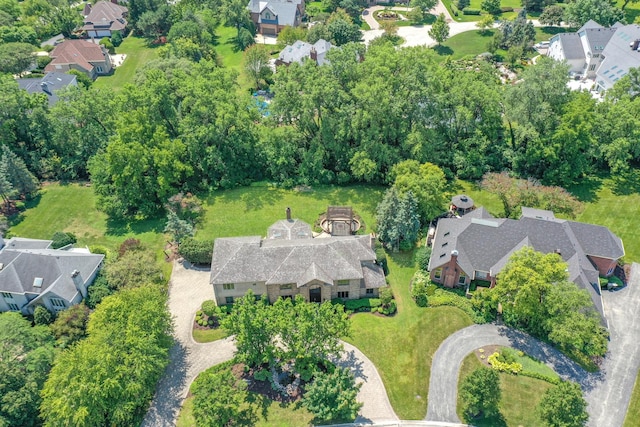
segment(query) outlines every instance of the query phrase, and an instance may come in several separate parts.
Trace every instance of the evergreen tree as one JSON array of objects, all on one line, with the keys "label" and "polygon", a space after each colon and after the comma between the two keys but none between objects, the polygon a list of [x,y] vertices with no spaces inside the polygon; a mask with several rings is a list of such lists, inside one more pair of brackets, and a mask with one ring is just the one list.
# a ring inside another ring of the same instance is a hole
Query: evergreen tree
[{"label": "evergreen tree", "polygon": [[34,192],[37,188],[38,182],[34,175],[28,170],[23,160],[17,156],[5,145],[3,147],[2,160],[1,160],[6,170],[6,177],[12,185],[13,189],[21,195],[26,196]]},{"label": "evergreen tree", "polygon": [[405,250],[412,248],[417,239],[420,226],[420,221],[418,204],[416,198],[410,190],[404,195],[399,195],[395,187],[393,187],[387,191],[383,199],[378,206],[377,211],[378,237],[382,244],[394,250],[402,249]]},{"label": "evergreen tree", "polygon": [[0,194],[5,204],[5,208],[9,209],[10,197],[14,191],[14,189],[8,177],[8,171],[6,163],[0,160]]}]

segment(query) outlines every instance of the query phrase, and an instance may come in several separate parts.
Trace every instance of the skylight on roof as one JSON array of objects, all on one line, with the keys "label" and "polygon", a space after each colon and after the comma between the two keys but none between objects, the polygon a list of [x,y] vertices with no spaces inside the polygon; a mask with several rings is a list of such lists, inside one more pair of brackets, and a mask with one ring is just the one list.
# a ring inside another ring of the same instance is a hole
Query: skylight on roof
[{"label": "skylight on roof", "polygon": [[39,277],[35,277],[33,283],[33,287],[41,288],[43,283],[43,278]]}]

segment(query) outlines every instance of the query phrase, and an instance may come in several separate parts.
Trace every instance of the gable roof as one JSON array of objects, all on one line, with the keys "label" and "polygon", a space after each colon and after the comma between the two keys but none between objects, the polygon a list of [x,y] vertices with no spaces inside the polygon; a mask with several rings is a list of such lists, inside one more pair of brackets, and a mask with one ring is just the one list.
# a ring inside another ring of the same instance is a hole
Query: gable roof
[{"label": "gable roof", "polygon": [[[77,270],[84,284],[93,274],[104,259],[104,255],[62,250],[35,248],[25,248],[28,239],[20,239],[17,246],[6,245],[0,252],[0,262],[3,266],[0,270],[0,291],[21,294],[41,295],[51,292],[68,301],[72,301],[78,292],[71,275]],[[32,246],[43,246],[44,242],[51,243],[51,241],[34,240]]]},{"label": "gable roof", "polygon": [[445,265],[451,260],[451,252],[455,250],[458,254],[457,262],[461,269],[473,277],[475,271],[487,272],[492,276],[496,276],[506,264],[511,254],[525,246],[531,247],[535,250],[544,253],[557,252],[568,265],[569,280],[574,282],[589,292],[598,311],[603,314],[601,297],[592,284],[598,284],[598,272],[588,259],[587,255],[616,260],[624,255],[622,240],[605,227],[554,218],[553,212],[523,207],[523,215],[519,220],[507,219],[481,219],[468,214],[460,218],[451,218],[439,219],[429,264],[429,270]]},{"label": "gable roof", "polygon": [[578,34],[576,33],[562,33],[553,37],[557,37],[562,47],[562,51],[564,56],[564,59],[568,60],[577,59],[584,59],[585,55],[582,43]]},{"label": "gable roof", "polygon": [[[267,285],[295,283],[298,287],[303,286],[313,280],[318,280],[328,283],[339,280],[364,278],[363,263],[372,263],[376,258],[371,245],[371,235],[320,238],[284,239],[262,239],[258,236],[216,239],[213,252],[210,284],[265,282]],[[378,273],[373,266],[367,274],[374,276]]]},{"label": "gable roof", "polygon": [[293,239],[308,238],[312,237],[312,231],[311,226],[307,223],[298,219],[293,219],[291,220],[282,220],[278,221],[268,228],[267,236],[271,239],[286,239],[290,240]]},{"label": "gable roof", "polygon": [[126,27],[127,23],[126,19],[124,18],[129,10],[125,7],[108,1],[99,1],[92,7],[84,20],[83,30],[106,29],[113,31],[118,30],[122,30]]},{"label": "gable roof", "polygon": [[313,45],[309,43],[299,40],[291,45],[287,45],[280,53],[278,59],[284,63],[290,64],[294,62],[301,63],[306,59],[310,58],[312,51],[315,51],[316,57],[316,62],[320,65],[330,62],[325,57],[327,52],[334,47],[331,43],[323,39],[320,39]]},{"label": "gable roof", "polygon": [[[298,6],[302,0],[273,0],[263,1],[251,0],[248,5],[248,9],[253,13],[260,14],[266,9],[269,9],[273,14],[277,16],[278,25],[287,26],[285,25],[294,26],[296,22],[296,17],[298,13]],[[261,16],[258,21],[260,24],[261,20]]]},{"label": "gable roof", "polygon": [[55,65],[61,65],[76,64],[90,73],[93,69],[92,62],[104,62],[106,53],[101,45],[84,40],[66,40],[54,48],[50,55],[54,59],[46,66],[45,71],[55,71]]},{"label": "gable roof", "polygon": [[604,48],[602,55],[604,58],[597,71],[596,82],[604,89],[610,89],[615,83],[615,82],[627,74],[630,68],[640,67],[640,51],[631,49],[630,44],[640,38],[640,25],[635,24],[616,27],[616,31]]},{"label": "gable roof", "polygon": [[17,79],[20,88],[26,90],[29,94],[42,93],[46,95],[50,106],[54,105],[59,99],[56,92],[69,86],[77,86],[77,80],[75,75],[57,72],[50,72],[40,79]]}]

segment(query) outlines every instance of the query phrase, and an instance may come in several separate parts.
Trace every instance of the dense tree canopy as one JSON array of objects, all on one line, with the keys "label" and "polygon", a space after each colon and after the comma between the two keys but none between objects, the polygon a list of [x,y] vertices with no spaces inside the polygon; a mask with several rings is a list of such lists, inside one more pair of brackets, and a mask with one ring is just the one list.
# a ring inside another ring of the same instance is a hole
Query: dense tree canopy
[{"label": "dense tree canopy", "polygon": [[583,427],[588,420],[587,403],[584,399],[579,385],[573,382],[563,381],[558,386],[548,389],[544,394],[537,408],[537,410],[546,427]]},{"label": "dense tree canopy", "polygon": [[0,425],[7,426],[39,426],[38,409],[41,401],[40,392],[54,359],[54,339],[47,326],[32,326],[20,313],[12,312],[0,313],[0,371]]},{"label": "dense tree canopy", "polygon": [[468,421],[481,416],[490,417],[500,412],[498,406],[501,399],[500,379],[496,370],[485,367],[477,369],[467,376],[462,382],[460,390],[460,397],[463,407],[463,411]]}]

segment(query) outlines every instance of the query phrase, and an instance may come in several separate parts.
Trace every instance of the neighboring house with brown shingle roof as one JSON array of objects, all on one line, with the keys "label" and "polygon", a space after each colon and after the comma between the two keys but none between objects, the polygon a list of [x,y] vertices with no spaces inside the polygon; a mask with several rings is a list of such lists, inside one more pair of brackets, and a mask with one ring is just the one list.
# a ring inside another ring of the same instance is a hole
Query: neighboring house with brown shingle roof
[{"label": "neighboring house with brown shingle roof", "polygon": [[112,70],[112,65],[110,57],[104,46],[85,40],[66,40],[54,48],[50,55],[52,61],[46,66],[45,71],[49,71],[66,72],[73,69],[86,73],[90,78],[94,79],[99,75],[109,74]]},{"label": "neighboring house with brown shingle roof", "polygon": [[52,241],[20,238],[12,238],[6,242],[0,235],[0,312],[17,311],[26,315],[32,314],[37,306],[41,305],[53,312],[60,311],[79,303],[87,296],[88,288],[95,278],[105,255],[92,254],[86,249],[75,249],[71,247],[63,249],[50,249]]},{"label": "neighboring house with brown shingle roof", "polygon": [[128,8],[121,6],[116,3],[105,1],[99,1],[93,7],[86,5],[83,14],[85,14],[84,25],[82,28],[90,38],[94,38],[111,37],[113,31],[124,31],[127,25]]},{"label": "neighboring house with brown shingle roof", "polygon": [[266,296],[272,303],[280,297],[293,297],[300,294],[308,301],[315,302],[327,301],[335,298],[352,299],[377,296],[379,287],[387,286],[382,268],[375,263],[376,257],[373,248],[373,239],[371,235],[342,236],[338,237],[312,237],[310,225],[296,219],[277,221],[269,228],[268,239],[257,236],[215,239],[210,280],[217,305],[233,303],[235,298],[243,296],[250,288],[256,296]]},{"label": "neighboring house with brown shingle roof", "polygon": [[459,218],[445,218],[438,221],[429,264],[429,268],[431,280],[449,287],[468,285],[473,280],[484,280],[495,284],[496,278],[514,252],[526,246],[543,253],[558,253],[568,265],[569,280],[588,291],[596,308],[604,319],[604,315],[599,283],[599,276],[607,277],[612,275],[619,259],[625,255],[622,240],[605,227],[555,218],[554,212],[523,207],[521,219],[517,220],[492,217],[484,208],[477,209]]}]

